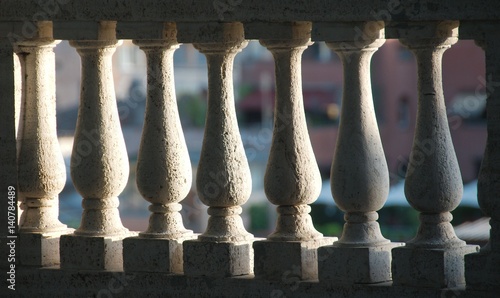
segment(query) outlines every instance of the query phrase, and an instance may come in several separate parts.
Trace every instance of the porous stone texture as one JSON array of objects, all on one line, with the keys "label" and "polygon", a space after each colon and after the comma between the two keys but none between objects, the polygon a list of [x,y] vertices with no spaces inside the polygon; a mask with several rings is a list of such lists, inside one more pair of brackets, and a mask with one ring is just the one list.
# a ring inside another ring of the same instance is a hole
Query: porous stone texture
[{"label": "porous stone texture", "polygon": [[[91,270],[114,270],[123,271],[122,245],[123,235],[117,236],[98,236],[90,237],[71,234],[61,236],[60,241],[60,248],[61,268],[66,269]],[[132,232],[125,236],[135,236]]]},{"label": "porous stone texture", "polygon": [[176,29],[175,24],[166,24],[163,30],[162,37],[156,40],[134,40],[135,44],[139,46],[145,53],[147,58],[147,96],[145,117],[141,142],[137,160],[136,176],[138,189],[144,199],[151,203],[149,209],[151,213],[148,229],[140,235],[152,238],[162,238],[175,239],[193,233],[184,228],[180,213],[181,207],[178,203],[189,193],[192,181],[192,173],[189,155],[185,141],[178,112],[175,91],[173,59],[174,52],[179,46],[176,40]]},{"label": "porous stone texture", "polygon": [[89,271],[61,270],[57,268],[45,268],[41,270],[20,268],[16,275],[18,286],[15,293],[23,297],[115,297],[178,297],[182,298],[191,297],[212,297],[217,298],[226,297],[230,298],[239,297],[263,297],[282,298],[287,297],[304,298],[308,297],[357,298],[420,298],[424,297],[435,298],[498,298],[498,292],[490,291],[473,291],[462,287],[446,289],[437,289],[421,287],[417,288],[413,287],[394,286],[390,283],[341,285],[329,288],[316,281],[301,281],[295,278],[277,281],[272,281],[245,276],[230,278],[208,277],[195,277],[173,274],[140,272],[136,273],[107,271]]},{"label": "porous stone texture", "polygon": [[197,236],[193,235],[194,236],[178,239],[144,238],[145,237],[131,237],[123,240],[123,266],[125,271],[132,272],[158,272],[175,273],[179,274],[183,273],[183,241],[186,240],[195,238]]},{"label": "porous stone texture", "polygon": [[482,248],[480,253],[466,256],[465,261],[467,288],[482,290],[500,291],[500,200],[498,193],[500,182],[500,152],[499,148],[500,134],[500,122],[498,117],[500,110],[498,103],[500,98],[500,89],[495,87],[500,80],[500,59],[498,53],[500,46],[500,42],[496,24],[485,22],[473,27],[473,31],[477,44],[483,48],[485,52],[487,97],[486,103],[487,113],[487,124],[488,136],[485,150],[478,179],[478,200],[480,208],[486,215],[491,217],[490,222],[490,238],[488,243]]},{"label": "porous stone texture", "polygon": [[465,255],[465,278],[467,286],[467,289],[482,291],[494,291],[498,293],[500,290],[500,253],[496,252],[479,252],[481,253],[476,253]]},{"label": "porous stone texture", "polygon": [[253,256],[254,254],[251,241],[229,242],[212,242],[196,240],[183,241],[184,269],[185,276],[201,276],[224,277],[253,274]]},{"label": "porous stone texture", "polygon": [[312,148],[308,133],[303,103],[301,73],[301,65],[302,53],[312,43],[310,39],[311,22],[298,22],[291,24],[253,24],[247,27],[251,34],[260,34],[260,43],[272,53],[275,65],[275,78],[276,84],[274,122],[272,142],[264,178],[264,188],[267,198],[272,204],[277,205],[278,216],[275,230],[267,239],[275,241],[307,241],[320,238],[324,236],[315,229],[309,214],[310,210],[309,204],[313,203],[319,195],[321,188],[321,177]]},{"label": "porous stone texture", "polygon": [[465,285],[464,270],[464,255],[478,251],[480,247],[473,245],[468,245],[454,248],[440,249],[422,249],[406,247],[395,248],[392,252],[393,260],[392,268],[394,285],[399,285],[419,287],[448,288],[453,288]]},{"label": "porous stone texture", "polygon": [[18,179],[19,197],[22,197],[24,211],[20,221],[19,235],[20,260],[23,265],[38,266],[49,266],[59,263],[59,243],[58,236],[74,231],[58,221],[58,195],[64,187],[66,179],[66,173],[64,161],[57,138],[56,121],[55,74],[55,57],[53,49],[59,42],[52,39],[52,22],[35,22],[35,33],[33,37],[16,43],[16,50],[22,70],[23,85],[22,94],[23,102],[19,108],[22,115],[19,123],[18,138]]},{"label": "porous stone texture", "polygon": [[368,284],[386,282],[391,280],[391,250],[395,247],[403,245],[402,243],[389,243],[383,245],[364,247],[355,247],[331,245],[318,248],[318,270],[319,280],[322,284],[329,285],[333,285]]},{"label": "porous stone texture", "polygon": [[20,264],[28,266],[49,266],[58,265],[60,262],[59,254],[60,250],[60,236],[62,235],[71,233],[74,229],[68,229],[62,232],[40,233],[19,233],[19,256]]},{"label": "porous stone texture", "polygon": [[256,278],[271,280],[285,280],[293,278],[297,278],[301,280],[313,280],[318,278],[318,255],[317,251],[318,247],[331,244],[338,239],[335,237],[327,237],[306,241],[275,241],[271,240],[257,241],[253,242],[254,256],[254,273]]},{"label": "porous stone texture", "polygon": [[393,276],[394,284],[403,285],[442,288],[464,285],[464,255],[476,251],[477,246],[469,246],[457,237],[450,222],[453,218],[450,212],[458,206],[463,193],[462,180],[448,125],[442,82],[442,56],[458,39],[458,21],[444,21],[410,24],[405,29],[398,30],[401,43],[405,45],[414,53],[417,62],[418,84],[418,104],[415,135],[405,180],[405,194],[409,203],[419,212],[420,225],[415,238],[407,242],[406,247],[393,250]]}]

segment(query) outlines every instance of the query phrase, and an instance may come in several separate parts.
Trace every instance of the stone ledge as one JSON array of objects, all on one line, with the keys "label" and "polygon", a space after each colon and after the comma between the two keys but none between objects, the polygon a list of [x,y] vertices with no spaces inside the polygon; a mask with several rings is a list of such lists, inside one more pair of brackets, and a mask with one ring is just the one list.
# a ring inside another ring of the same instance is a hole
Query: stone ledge
[{"label": "stone ledge", "polygon": [[434,0],[408,1],[380,0],[382,1],[359,0],[354,3],[350,0],[327,1],[323,0],[309,0],[305,6],[303,1],[278,1],[258,0],[236,1],[229,2],[225,1],[215,2],[220,6],[214,5],[214,0],[198,0],[194,6],[193,1],[137,0],[89,0],[85,1],[75,0],[41,1],[25,0],[2,0],[0,14],[0,21],[9,21],[14,20],[21,21],[43,18],[51,18],[57,20],[78,20],[85,21],[108,20],[131,21],[180,21],[184,22],[197,21],[225,22],[238,21],[246,22],[259,21],[278,22],[303,21],[356,21],[379,20],[389,21],[396,20],[497,20],[500,7],[500,2],[496,0],[474,1]]},{"label": "stone ledge", "polygon": [[222,278],[198,277],[161,273],[132,273],[65,270],[56,267],[41,269],[20,268],[16,275],[16,293],[24,297],[134,297],[260,297],[332,297],[336,298],[353,297],[387,298],[394,297],[433,297],[437,298],[446,297],[475,298],[481,297],[490,298],[497,297],[497,292],[484,292],[467,290],[463,288],[438,290],[434,289],[394,286],[390,283],[384,283],[373,285],[360,285],[338,286],[327,289],[316,281],[297,281],[291,282],[272,281],[257,279],[250,275],[244,277]]}]

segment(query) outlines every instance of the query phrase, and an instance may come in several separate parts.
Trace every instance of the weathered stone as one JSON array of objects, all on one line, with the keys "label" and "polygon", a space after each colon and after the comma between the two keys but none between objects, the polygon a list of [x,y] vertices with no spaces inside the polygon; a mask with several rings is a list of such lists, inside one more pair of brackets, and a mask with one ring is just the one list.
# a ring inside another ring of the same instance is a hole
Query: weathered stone
[{"label": "weathered stone", "polygon": [[467,286],[467,289],[482,291],[489,291],[498,293],[500,290],[500,253],[496,252],[481,252],[477,253],[472,253],[465,256],[465,278]]},{"label": "weathered stone", "polygon": [[401,42],[415,53],[418,67],[418,107],[414,140],[405,181],[405,193],[408,201],[419,213],[420,225],[415,238],[407,242],[406,247],[393,249],[393,284],[441,288],[458,286],[464,283],[464,271],[463,256],[476,250],[477,246],[469,246],[457,237],[450,223],[453,217],[450,212],[458,206],[463,192],[462,180],[448,125],[441,73],[443,53],[458,40],[458,22],[446,21],[410,25],[406,28],[400,30]]},{"label": "weathered stone", "polygon": [[318,248],[318,269],[319,281],[323,284],[329,285],[370,284],[391,281],[391,251],[394,247],[401,246],[403,243],[389,243],[384,245],[361,247],[338,246],[332,245]]},{"label": "weathered stone", "polygon": [[254,273],[256,277],[269,280],[286,280],[293,277],[302,280],[316,280],[318,277],[318,255],[317,251],[320,246],[331,244],[338,239],[335,237],[325,237],[306,241],[277,241],[273,240],[255,241],[253,247],[255,253],[254,266]]},{"label": "weathered stone", "polygon": [[123,240],[123,266],[125,271],[132,272],[161,272],[183,274],[183,241],[186,240],[196,238],[194,234],[191,238],[169,239],[155,238],[133,237],[127,238]]},{"label": "weathered stone", "polygon": [[200,276],[225,277],[251,274],[253,271],[253,254],[252,242],[248,241],[232,242],[212,242],[196,240],[183,241],[184,259],[184,273],[188,276]]},{"label": "weathered stone", "polygon": [[405,247],[395,248],[392,252],[393,261],[392,265],[393,279],[393,284],[397,285],[419,287],[447,288],[453,288],[465,285],[464,270],[464,255],[478,251],[480,247],[473,245],[467,245],[454,248],[421,249],[417,248]]},{"label": "weathered stone", "polygon": [[58,265],[60,262],[60,248],[59,250],[60,245],[59,240],[60,236],[72,232],[73,229],[68,229],[62,232],[40,233],[19,233],[19,257],[21,265],[32,266],[38,266],[43,267]]},{"label": "weathered stone", "polygon": [[58,221],[58,195],[64,187],[66,180],[66,171],[64,162],[57,138],[56,123],[55,70],[55,57],[53,49],[59,42],[52,39],[52,24],[48,22],[37,22],[36,27],[36,32],[32,38],[20,41],[16,44],[16,48],[23,74],[23,101],[21,111],[23,111],[19,125],[18,141],[20,149],[18,151],[18,179],[19,195],[22,199],[24,210],[19,230],[20,234],[20,259],[22,264],[34,266],[49,266],[59,263],[59,243],[58,236],[74,231]]},{"label": "weathered stone", "polygon": [[500,288],[499,284],[500,276],[500,200],[498,191],[500,184],[500,152],[499,148],[500,134],[500,122],[498,121],[500,89],[496,87],[500,79],[500,59],[498,53],[500,45],[498,32],[494,28],[498,27],[493,23],[486,22],[473,26],[476,43],[484,49],[486,66],[486,89],[487,129],[488,133],[486,146],[478,178],[478,202],[481,209],[486,215],[491,217],[490,222],[490,238],[479,254],[473,254],[466,256],[465,261],[467,288],[499,292]]},{"label": "weathered stone", "polygon": [[210,216],[205,232],[195,240],[185,241],[183,245],[184,251],[184,271],[186,275],[227,276],[243,275],[252,273],[253,265],[252,235],[246,231],[241,216],[242,209],[240,205],[244,204],[250,196],[252,183],[249,166],[239,131],[235,108],[232,80],[234,58],[247,44],[243,36],[243,26],[239,23],[208,24],[204,26],[195,23],[179,27],[178,38],[195,30],[197,34],[193,33],[194,47],[206,56],[208,67],[208,102],[204,136],[196,177],[196,186],[200,200],[209,207],[207,211]]},{"label": "weathered stone", "polygon": [[[60,247],[61,269],[67,269],[90,270],[114,270],[123,271],[122,242],[124,235],[116,236],[98,236],[90,237],[71,234],[61,236],[60,241]],[[132,232],[124,236],[135,236]]]}]

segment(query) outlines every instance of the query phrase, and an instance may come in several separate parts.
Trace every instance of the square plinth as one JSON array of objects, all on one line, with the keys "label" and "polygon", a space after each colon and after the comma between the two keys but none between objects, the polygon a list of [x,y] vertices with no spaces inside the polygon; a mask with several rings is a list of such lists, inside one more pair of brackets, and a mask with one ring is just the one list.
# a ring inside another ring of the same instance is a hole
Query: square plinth
[{"label": "square plinth", "polygon": [[401,246],[403,243],[390,243],[371,247],[347,247],[334,245],[321,247],[318,250],[318,269],[319,281],[324,284],[330,285],[347,284],[371,284],[385,282],[391,280],[391,250],[395,247]]},{"label": "square plinth", "polygon": [[290,277],[297,278],[301,280],[309,280],[318,278],[318,265],[317,251],[318,247],[331,244],[338,239],[335,237],[327,237],[308,241],[275,241],[271,240],[257,241],[253,243],[255,258],[254,273],[257,278],[272,280],[282,280]]},{"label": "square plinth", "polygon": [[253,256],[252,241],[230,242],[206,242],[198,240],[183,241],[184,274],[190,276],[201,276],[224,277],[253,274]]},{"label": "square plinth", "polygon": [[437,288],[451,288],[464,285],[465,281],[464,276],[464,255],[478,251],[478,246],[472,245],[465,245],[456,248],[440,249],[428,249],[407,247],[395,248],[392,253],[393,259],[392,268],[394,285]]},{"label": "square plinth", "polygon": [[60,264],[60,236],[72,233],[74,229],[65,229],[67,230],[50,233],[27,233],[21,232],[19,235],[19,254],[20,264],[27,266],[37,266],[41,267],[46,266],[52,266]]},{"label": "square plinth", "polygon": [[500,291],[500,252],[495,253],[490,251],[490,252],[471,253],[465,256],[465,276],[467,289],[481,291],[493,291],[497,292]]},{"label": "square plinth", "polygon": [[136,236],[136,233],[126,233],[128,234],[113,236],[93,236],[67,235],[61,236],[60,243],[61,269],[94,270],[114,270],[123,271],[122,242],[125,237]]},{"label": "square plinth", "polygon": [[194,236],[177,239],[146,238],[138,237],[130,237],[123,240],[123,252],[124,270],[130,272],[157,272],[174,273],[183,274],[183,242],[187,240],[195,239],[196,236]]}]

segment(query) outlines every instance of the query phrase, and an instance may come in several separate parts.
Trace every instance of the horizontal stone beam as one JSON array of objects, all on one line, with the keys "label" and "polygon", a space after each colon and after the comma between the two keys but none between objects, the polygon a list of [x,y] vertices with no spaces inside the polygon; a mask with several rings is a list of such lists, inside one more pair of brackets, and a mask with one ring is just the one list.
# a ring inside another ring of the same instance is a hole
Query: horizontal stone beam
[{"label": "horizontal stone beam", "polygon": [[168,22],[209,22],[213,21],[226,22],[252,22],[257,21],[266,22],[313,21],[327,22],[386,21],[421,21],[444,20],[497,20],[500,9],[500,2],[496,0],[475,1],[437,0],[410,1],[392,0],[361,0],[357,1],[347,0],[270,1],[266,0],[157,0],[89,0],[85,1],[75,0],[49,0],[43,1],[21,0],[2,0],[0,4],[0,21],[27,21],[50,20],[69,21],[73,20],[86,21],[100,21],[105,20],[142,22],[147,21]]}]

